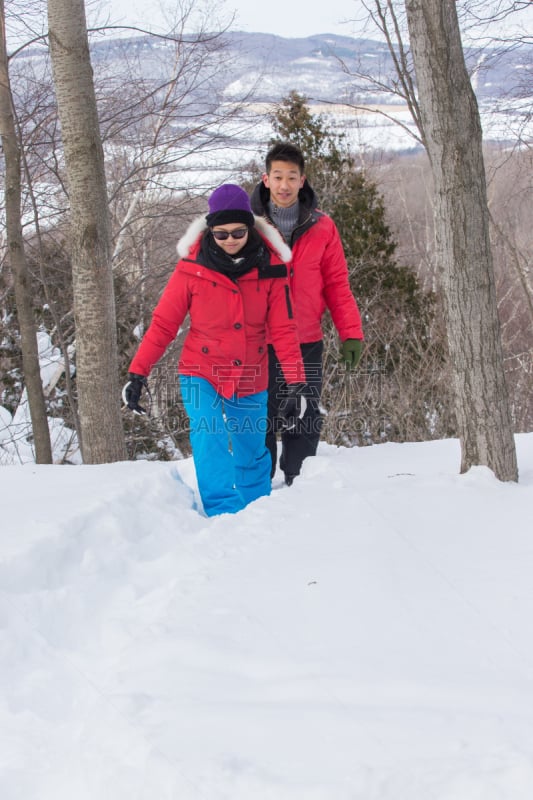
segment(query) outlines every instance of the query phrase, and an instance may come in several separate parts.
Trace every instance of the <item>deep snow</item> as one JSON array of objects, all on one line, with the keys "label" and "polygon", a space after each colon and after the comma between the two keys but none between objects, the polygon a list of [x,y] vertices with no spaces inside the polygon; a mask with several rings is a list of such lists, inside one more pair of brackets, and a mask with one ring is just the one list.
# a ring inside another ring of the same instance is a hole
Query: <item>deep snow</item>
[{"label": "deep snow", "polygon": [[455,440],[340,450],[324,444],[291,488],[279,487],[238,514],[207,519],[198,512],[192,461],[123,463],[101,466],[1,466],[2,532],[0,539],[0,798],[14,800],[531,800],[533,785],[533,434],[517,435],[521,483],[501,485],[485,467],[458,475],[459,447]]}]

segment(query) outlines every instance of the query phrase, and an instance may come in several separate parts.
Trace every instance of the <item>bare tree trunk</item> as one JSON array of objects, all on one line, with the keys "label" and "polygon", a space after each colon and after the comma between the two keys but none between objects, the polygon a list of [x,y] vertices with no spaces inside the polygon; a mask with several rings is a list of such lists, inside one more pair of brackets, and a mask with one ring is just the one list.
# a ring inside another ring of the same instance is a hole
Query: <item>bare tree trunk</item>
[{"label": "bare tree trunk", "polygon": [[489,237],[489,222],[480,119],[476,100],[466,70],[459,29],[455,0],[406,0],[407,17],[417,81],[423,130],[435,182],[435,219],[437,256],[445,302],[449,346],[454,376],[455,406],[462,451],[461,472],[475,465],[487,465],[500,480],[518,480],[518,472],[511,414],[505,382],[492,256]]},{"label": "bare tree trunk", "polygon": [[77,356],[77,383],[83,459],[87,463],[101,463],[125,459],[126,455],[119,402],[117,340],[111,259],[110,226],[103,153],[98,120],[83,0],[48,0],[49,45],[65,155],[71,214],[71,248]]},{"label": "bare tree trunk", "polygon": [[36,463],[52,463],[52,453],[43,388],[40,373],[39,357],[31,291],[24,249],[21,220],[21,156],[16,131],[10,85],[5,32],[5,23],[4,0],[0,0],[0,128],[5,164],[5,195],[6,227],[10,264],[14,280],[14,286],[21,345],[24,379],[27,391],[35,450]]}]

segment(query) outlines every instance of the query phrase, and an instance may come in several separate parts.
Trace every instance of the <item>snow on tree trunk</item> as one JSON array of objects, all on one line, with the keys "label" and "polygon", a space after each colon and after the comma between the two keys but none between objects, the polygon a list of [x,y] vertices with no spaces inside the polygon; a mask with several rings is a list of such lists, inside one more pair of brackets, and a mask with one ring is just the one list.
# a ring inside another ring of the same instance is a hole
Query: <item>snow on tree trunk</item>
[{"label": "snow on tree trunk", "polygon": [[77,354],[77,383],[83,459],[87,463],[101,463],[124,459],[126,455],[119,403],[117,341],[111,259],[110,225],[102,143],[99,128],[83,0],[48,0],[49,41],[64,151],[71,212],[71,250]]},{"label": "snow on tree trunk", "polygon": [[500,480],[518,480],[518,474],[512,421],[505,379],[491,250],[481,127],[476,99],[467,74],[459,29],[455,0],[407,0],[406,7],[411,46],[416,74],[423,129],[435,183],[435,220],[438,267],[444,296],[449,347],[454,376],[455,406],[462,451],[461,472],[475,465],[488,465]]}]

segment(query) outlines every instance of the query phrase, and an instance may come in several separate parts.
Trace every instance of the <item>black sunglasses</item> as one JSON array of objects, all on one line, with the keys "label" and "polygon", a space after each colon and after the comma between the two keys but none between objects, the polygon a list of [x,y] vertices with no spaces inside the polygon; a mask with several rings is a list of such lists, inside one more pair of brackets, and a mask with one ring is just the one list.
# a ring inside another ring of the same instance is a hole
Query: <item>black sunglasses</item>
[{"label": "black sunglasses", "polygon": [[244,238],[248,232],[248,227],[239,228],[232,231],[220,230],[212,230],[213,237],[217,240],[222,241],[227,239],[231,236],[234,240],[239,240]]}]

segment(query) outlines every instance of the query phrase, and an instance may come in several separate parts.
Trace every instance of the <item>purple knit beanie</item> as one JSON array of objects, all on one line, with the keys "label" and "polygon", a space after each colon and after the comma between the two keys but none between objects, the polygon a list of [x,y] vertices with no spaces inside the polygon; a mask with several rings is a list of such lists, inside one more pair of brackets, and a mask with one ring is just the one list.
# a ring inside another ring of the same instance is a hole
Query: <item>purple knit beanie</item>
[{"label": "purple knit beanie", "polygon": [[229,223],[242,223],[250,227],[254,226],[255,221],[247,193],[240,186],[233,184],[224,184],[213,191],[208,201],[209,212],[206,216],[206,221],[208,226],[223,225]]}]

